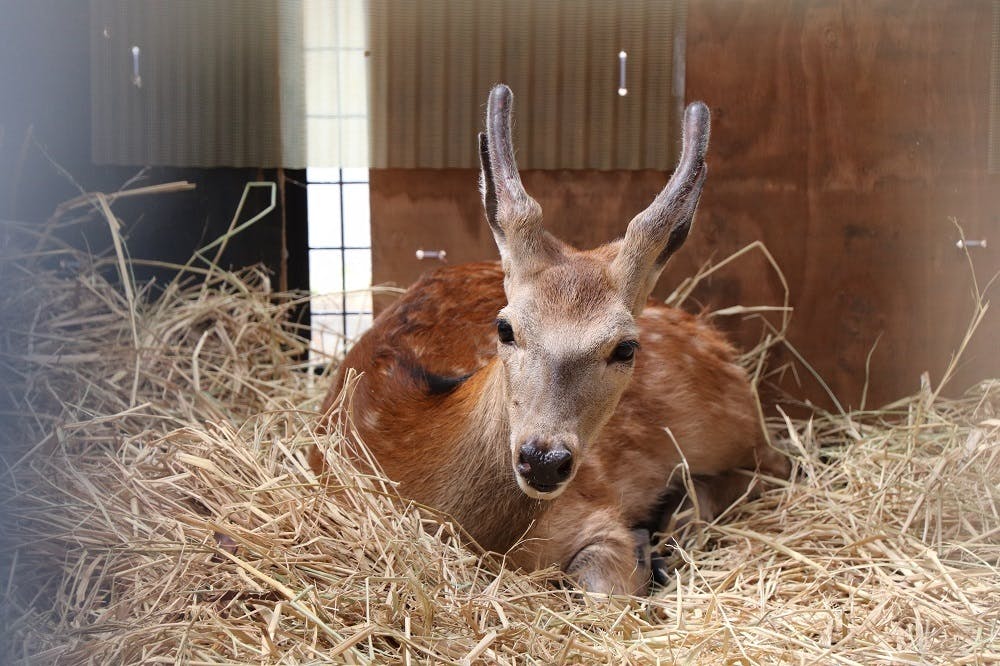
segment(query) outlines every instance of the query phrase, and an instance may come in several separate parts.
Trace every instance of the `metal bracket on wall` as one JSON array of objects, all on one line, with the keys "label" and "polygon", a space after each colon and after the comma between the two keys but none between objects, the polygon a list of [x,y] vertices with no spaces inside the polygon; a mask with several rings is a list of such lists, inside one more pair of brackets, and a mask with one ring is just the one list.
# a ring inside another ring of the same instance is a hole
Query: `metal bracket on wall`
[{"label": "metal bracket on wall", "polygon": [[627,95],[628,92],[626,82],[627,51],[621,50],[618,55],[619,59],[619,80],[618,95],[623,97]]},{"label": "metal bracket on wall", "polygon": [[132,57],[132,68],[133,72],[132,81],[133,85],[137,88],[142,88],[142,78],[140,72],[139,58],[140,56],[140,47],[136,45],[133,45],[130,50]]},{"label": "metal bracket on wall", "polygon": [[432,259],[437,259],[442,262],[446,262],[447,253],[445,249],[437,250],[429,250],[417,249],[415,255],[417,260]]}]

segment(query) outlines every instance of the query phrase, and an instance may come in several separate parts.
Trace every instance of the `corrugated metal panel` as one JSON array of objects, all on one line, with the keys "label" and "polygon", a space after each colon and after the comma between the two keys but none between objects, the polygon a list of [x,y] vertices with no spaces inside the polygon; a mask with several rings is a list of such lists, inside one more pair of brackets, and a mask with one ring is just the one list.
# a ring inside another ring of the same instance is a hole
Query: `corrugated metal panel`
[{"label": "corrugated metal panel", "polygon": [[[471,168],[479,165],[474,136],[480,129],[486,95],[493,84],[502,81],[511,86],[517,99],[515,140],[522,169],[671,169],[676,160],[683,87],[676,84],[683,75],[682,46],[686,4],[683,0],[631,0],[617,3],[598,0],[370,0],[370,95],[372,166],[379,168]],[[620,50],[628,52],[627,96],[618,96]]]},{"label": "corrugated metal panel", "polygon": [[[92,58],[92,152],[95,163],[191,166],[303,166],[304,159],[303,131],[291,124],[282,130],[282,105],[293,114],[302,113],[303,84],[296,74],[301,68],[301,3],[275,0],[171,0],[91,0]],[[138,63],[141,85],[133,81],[133,45],[139,48]]]}]

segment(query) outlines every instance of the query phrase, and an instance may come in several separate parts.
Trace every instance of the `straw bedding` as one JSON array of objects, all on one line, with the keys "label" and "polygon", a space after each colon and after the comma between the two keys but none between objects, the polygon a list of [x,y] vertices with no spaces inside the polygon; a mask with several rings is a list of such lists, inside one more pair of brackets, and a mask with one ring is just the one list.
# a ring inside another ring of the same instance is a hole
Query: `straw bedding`
[{"label": "straw bedding", "polygon": [[771,422],[774,439],[792,452],[798,478],[730,511],[721,520],[681,536],[669,582],[649,599],[593,600],[552,585],[552,571],[529,575],[459,545],[455,529],[393,496],[391,483],[357,474],[340,454],[343,436],[325,437],[333,479],[322,488],[304,463],[327,379],[306,372],[301,360],[307,342],[288,318],[296,296],[272,293],[263,272],[200,269],[163,288],[133,286],[123,248],[103,259],[81,254],[8,223],[3,228],[2,295],[5,425],[3,596],[7,640],[3,663],[589,663],[1000,663],[1000,382],[985,382],[957,401],[937,397],[930,389],[881,411]]}]

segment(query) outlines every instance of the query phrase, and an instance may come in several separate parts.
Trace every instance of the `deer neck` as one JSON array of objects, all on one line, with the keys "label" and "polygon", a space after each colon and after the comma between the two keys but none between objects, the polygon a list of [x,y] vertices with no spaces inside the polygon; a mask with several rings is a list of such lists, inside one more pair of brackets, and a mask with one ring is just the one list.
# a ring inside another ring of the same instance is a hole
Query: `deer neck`
[{"label": "deer neck", "polygon": [[519,489],[514,477],[510,448],[510,428],[507,411],[507,385],[502,363],[495,358],[465,382],[463,386],[451,396],[451,405],[462,416],[463,430],[453,443],[451,458],[453,469],[449,475],[457,482],[451,485],[454,491],[440,507],[450,514],[480,545],[489,550],[504,552],[517,542],[541,514],[547,503],[529,497]]}]

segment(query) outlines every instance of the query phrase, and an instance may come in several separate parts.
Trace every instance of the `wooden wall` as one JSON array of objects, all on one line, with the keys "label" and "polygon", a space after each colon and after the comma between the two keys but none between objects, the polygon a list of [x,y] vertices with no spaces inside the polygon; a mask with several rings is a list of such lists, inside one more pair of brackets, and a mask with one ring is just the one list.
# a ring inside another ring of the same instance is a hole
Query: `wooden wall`
[{"label": "wooden wall", "polygon": [[[689,99],[704,98],[714,110],[711,182],[703,202],[702,221],[722,220],[741,234],[764,239],[778,258],[790,282],[796,311],[791,338],[846,403],[858,405],[867,354],[881,335],[870,362],[872,396],[878,403],[916,390],[922,370],[939,379],[953,349],[958,346],[971,316],[969,272],[965,258],[954,245],[959,236],[949,218],[957,218],[970,238],[993,237],[994,247],[973,252],[982,282],[1000,268],[997,250],[1000,179],[986,172],[992,5],[988,0],[844,0],[817,2],[790,0],[698,0],[690,12],[686,91]],[[1000,319],[993,315],[969,351],[959,384],[1000,374]],[[758,290],[749,278],[743,281],[754,293]]]},{"label": "wooden wall", "polygon": [[[972,251],[981,285],[1000,268],[1000,180],[986,172],[986,161],[992,4],[988,0],[900,1],[698,0],[689,7],[686,98],[706,100],[714,111],[709,177],[696,225],[687,244],[662,277],[658,290],[663,295],[710,257],[719,258],[759,238],[771,249],[790,283],[794,315],[790,338],[845,405],[859,406],[871,350],[868,405],[880,404],[917,390],[924,369],[936,382],[961,339],[971,315],[969,268],[955,244],[959,234],[948,218],[957,218],[970,238],[990,238],[993,247]],[[413,258],[415,249],[446,249],[452,262],[497,256],[481,213],[475,171],[388,170],[371,173],[375,281],[407,285],[428,265]],[[570,241],[587,247],[615,237],[666,181],[666,173],[532,171],[523,173],[526,188],[541,202],[550,230]],[[705,306],[781,303],[781,284],[758,256],[720,272],[695,295]],[[956,389],[986,376],[1000,376],[1000,316],[991,313],[964,359]],[[800,370],[786,375],[781,387],[794,396],[830,405],[819,385]],[[727,322],[732,336],[746,346],[756,340],[761,326],[753,322]]]}]

